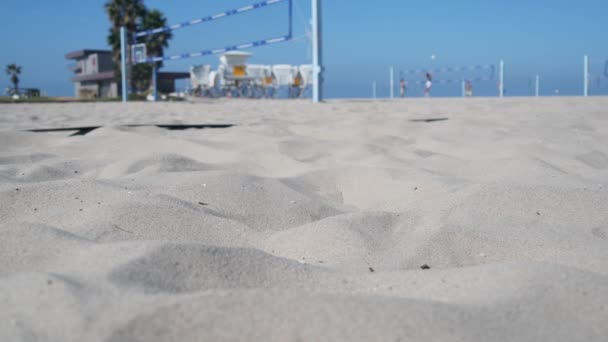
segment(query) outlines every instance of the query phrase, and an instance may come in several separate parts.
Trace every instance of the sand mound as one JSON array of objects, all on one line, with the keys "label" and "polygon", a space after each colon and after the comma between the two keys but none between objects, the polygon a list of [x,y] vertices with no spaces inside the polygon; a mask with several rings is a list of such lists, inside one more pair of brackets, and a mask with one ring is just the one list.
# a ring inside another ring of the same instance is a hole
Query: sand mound
[{"label": "sand mound", "polygon": [[194,240],[204,242],[222,244],[222,242],[241,244],[245,243],[238,237],[250,229],[234,220],[227,219],[210,209],[195,202],[190,203],[165,195],[154,195],[144,191],[138,191],[104,182],[92,181],[71,181],[69,182],[49,182],[39,186],[31,186],[7,190],[4,196],[0,197],[0,218],[9,222],[29,221],[48,224],[93,240],[105,241],[119,239],[162,239],[188,241]]},{"label": "sand mound", "polygon": [[52,155],[43,153],[34,153],[32,154],[18,155],[4,156],[0,156],[0,165],[15,164],[21,164],[36,163],[56,156]]},{"label": "sand mound", "polygon": [[[57,139],[57,136],[52,134],[48,135],[43,135],[36,133],[19,131],[18,129],[9,128],[10,131],[3,131],[0,135],[0,146],[9,147],[10,145],[10,150],[6,149],[2,150],[4,158],[8,157],[9,163],[13,158],[13,161],[19,162],[19,159],[23,160],[29,158],[36,159],[48,153],[42,151],[38,152],[35,148],[37,146],[52,146]],[[4,156],[5,152],[11,151],[10,156]],[[31,153],[32,157],[26,157]],[[15,161],[14,157],[14,156],[18,156]],[[35,151],[31,151],[33,147]]]},{"label": "sand mound", "polygon": [[0,234],[2,238],[0,241],[0,258],[3,262],[0,265],[0,274],[5,273],[24,271],[44,270],[46,265],[66,251],[73,248],[86,247],[92,243],[87,240],[57,228],[38,224],[20,223],[22,224],[6,224],[0,225]]},{"label": "sand mound", "polygon": [[61,168],[57,168],[49,166],[44,165],[40,165],[18,170],[17,173],[21,172],[21,176],[17,179],[24,182],[33,182],[48,181],[65,179],[72,178],[74,171],[69,171]]},{"label": "sand mound", "polygon": [[348,267],[366,271],[371,266],[378,268],[380,256],[386,251],[390,250],[403,235],[403,230],[411,224],[410,219],[404,215],[379,212],[362,212],[335,216],[270,236],[264,245],[265,250],[273,254],[302,262],[333,267]]},{"label": "sand mound", "polygon": [[253,249],[208,247],[197,245],[164,245],[148,253],[144,256],[118,268],[109,275],[111,281],[120,286],[138,286],[148,291],[158,291],[175,293],[199,291],[212,289],[251,288],[281,288],[290,285],[297,287],[304,281],[309,282],[312,271],[312,267],[292,261],[277,258]]},{"label": "sand mound", "polygon": [[593,151],[588,153],[577,156],[577,159],[586,165],[592,168],[601,170],[608,168],[608,157],[603,153],[599,151]]},{"label": "sand mound", "polygon": [[[491,307],[471,307],[413,299],[369,296],[317,295],[253,291],[249,292],[229,292],[222,296],[200,296],[163,307],[150,314],[138,317],[112,335],[109,341],[161,341],[178,335],[189,341],[204,337],[211,340],[320,340],[327,341],[342,340],[347,341],[394,340],[418,341],[423,340],[500,340],[534,341],[545,338],[547,333],[540,327],[529,322],[542,320],[543,326],[555,324],[555,340],[561,341],[601,339],[606,330],[588,330],[589,324],[576,315],[558,309],[560,305],[555,301],[559,294],[535,291],[534,305],[530,305],[531,298],[526,297]],[[564,328],[561,322],[570,322],[571,329]],[[517,316],[508,315],[514,311],[520,312]],[[548,315],[546,310],[557,309]],[[598,306],[586,301],[597,310]]]},{"label": "sand mound", "polygon": [[185,172],[177,174],[167,174],[160,176],[163,182],[158,182],[158,174],[151,177],[142,176],[132,181],[128,181],[121,183],[135,189],[171,196],[190,203],[194,203],[225,218],[240,222],[258,231],[275,230],[284,230],[342,213],[339,209],[335,208],[322,197],[309,192],[303,193],[291,183],[280,180],[225,172],[207,172],[201,173]]},{"label": "sand mound", "polygon": [[126,169],[126,174],[139,173],[137,172],[145,171],[150,173],[161,172],[175,172],[198,171],[205,171],[213,169],[212,165],[208,165],[180,155],[174,154],[167,154],[163,155],[156,155],[150,158],[137,161],[129,165]]}]

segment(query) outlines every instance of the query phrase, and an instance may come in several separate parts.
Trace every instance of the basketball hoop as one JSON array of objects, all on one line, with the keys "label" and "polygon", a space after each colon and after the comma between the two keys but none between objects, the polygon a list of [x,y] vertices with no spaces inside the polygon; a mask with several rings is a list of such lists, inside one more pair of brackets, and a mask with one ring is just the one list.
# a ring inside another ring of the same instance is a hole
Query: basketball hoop
[{"label": "basketball hoop", "polygon": [[134,64],[142,63],[146,62],[147,58],[147,54],[146,45],[144,44],[136,44],[132,46],[132,60]]}]

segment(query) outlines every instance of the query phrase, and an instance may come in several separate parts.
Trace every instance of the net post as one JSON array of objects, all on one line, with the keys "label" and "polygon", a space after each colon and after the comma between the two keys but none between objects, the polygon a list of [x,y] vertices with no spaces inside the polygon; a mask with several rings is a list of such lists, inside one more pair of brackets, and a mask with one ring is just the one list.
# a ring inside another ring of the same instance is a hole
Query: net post
[{"label": "net post", "polygon": [[502,60],[500,60],[500,69],[499,92],[499,96],[501,99],[504,95],[504,61]]},{"label": "net post", "polygon": [[588,96],[589,74],[588,55],[584,55],[584,90],[583,94],[586,98]]},{"label": "net post", "polygon": [[158,101],[158,75],[157,64],[156,62],[152,62],[153,72],[153,100],[154,102]]},{"label": "net post", "polygon": [[289,14],[289,19],[288,17],[289,23],[289,28],[288,39],[291,39],[293,35],[293,0],[289,0],[289,5],[288,3],[289,9],[288,8]]},{"label": "net post", "polygon": [[390,70],[390,98],[393,99],[394,97],[394,69],[391,65]]},{"label": "net post", "polygon": [[372,91],[373,99],[376,99],[377,97],[377,88],[376,81],[373,81],[372,84]]},{"label": "net post", "polygon": [[463,78],[461,81],[461,93],[462,97],[465,97],[466,94],[465,89],[465,81]]},{"label": "net post", "polygon": [[322,85],[322,48],[321,25],[322,20],[321,17],[321,0],[312,0],[312,27],[313,43],[312,41],[313,49],[313,103],[318,103],[323,100]]},{"label": "net post", "polygon": [[535,90],[535,96],[538,97],[539,97],[540,83],[540,79],[539,75],[536,75]]},{"label": "net post", "polygon": [[123,25],[120,29],[120,34],[121,56],[121,70],[122,92],[122,102],[125,103],[128,101],[127,77],[127,54],[126,29]]}]

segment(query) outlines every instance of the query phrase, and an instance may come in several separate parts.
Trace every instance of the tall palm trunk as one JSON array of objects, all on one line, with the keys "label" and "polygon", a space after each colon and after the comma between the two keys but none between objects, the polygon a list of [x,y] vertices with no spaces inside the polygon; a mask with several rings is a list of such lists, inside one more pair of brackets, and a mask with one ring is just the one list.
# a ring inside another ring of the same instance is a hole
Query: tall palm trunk
[{"label": "tall palm trunk", "polygon": [[15,94],[18,94],[18,90],[19,78],[18,79],[17,75],[13,74],[11,77],[11,81],[13,84]]},{"label": "tall palm trunk", "polygon": [[11,82],[13,83],[14,93],[18,94],[19,75],[21,74],[21,66],[20,66],[16,64],[11,64],[7,65],[5,70],[8,76],[9,74],[11,78]]}]

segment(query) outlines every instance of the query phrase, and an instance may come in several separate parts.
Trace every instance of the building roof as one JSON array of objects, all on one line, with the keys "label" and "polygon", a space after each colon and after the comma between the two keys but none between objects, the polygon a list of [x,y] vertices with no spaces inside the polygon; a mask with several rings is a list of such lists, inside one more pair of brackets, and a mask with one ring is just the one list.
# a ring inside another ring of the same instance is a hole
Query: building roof
[{"label": "building roof", "polygon": [[84,49],[82,50],[74,51],[67,54],[65,56],[66,59],[76,59],[84,57],[88,55],[95,54],[109,54],[112,52],[109,50],[104,50],[88,49]]}]

